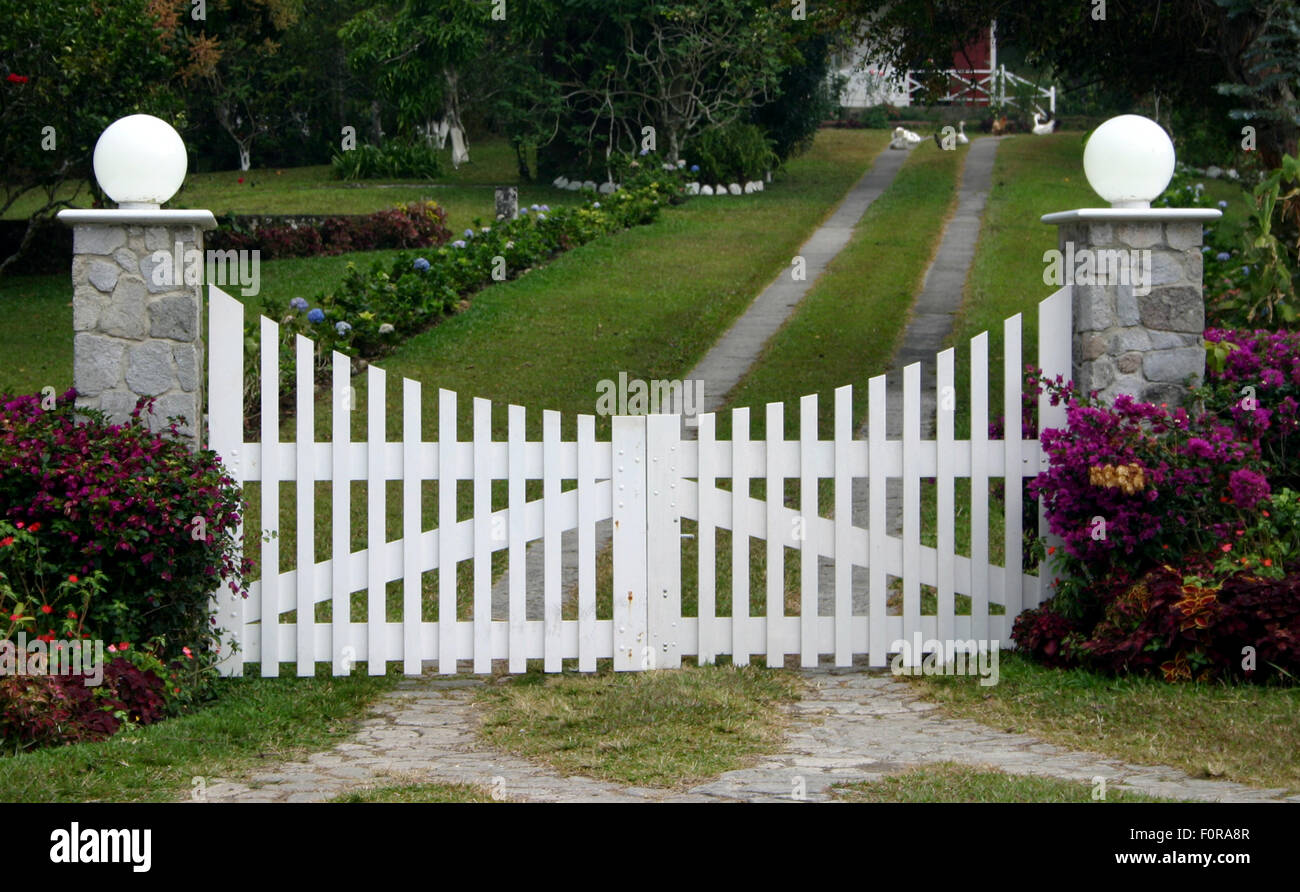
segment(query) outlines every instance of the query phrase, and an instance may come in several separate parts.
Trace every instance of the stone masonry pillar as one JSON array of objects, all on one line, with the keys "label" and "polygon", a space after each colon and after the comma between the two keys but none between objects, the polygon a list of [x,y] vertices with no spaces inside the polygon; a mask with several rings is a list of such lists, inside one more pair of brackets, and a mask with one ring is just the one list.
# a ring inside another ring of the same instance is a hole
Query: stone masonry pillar
[{"label": "stone masonry pillar", "polygon": [[217,225],[210,211],[127,209],[119,210],[64,210],[58,217],[73,228],[74,381],[78,406],[102,410],[114,423],[127,420],[140,397],[158,397],[147,423],[154,431],[165,427],[169,416],[184,416],[180,431],[193,450],[201,447],[203,436],[203,361],[202,321],[204,264],[203,232]]},{"label": "stone masonry pillar", "polygon": [[1201,341],[1205,323],[1202,246],[1203,224],[1222,215],[1217,209],[1097,208],[1045,215],[1042,222],[1059,225],[1059,260],[1064,283],[1073,283],[1073,379],[1082,392],[1096,391],[1107,404],[1123,393],[1145,402],[1180,406],[1187,396],[1189,383],[1198,384],[1204,379],[1205,355]]}]

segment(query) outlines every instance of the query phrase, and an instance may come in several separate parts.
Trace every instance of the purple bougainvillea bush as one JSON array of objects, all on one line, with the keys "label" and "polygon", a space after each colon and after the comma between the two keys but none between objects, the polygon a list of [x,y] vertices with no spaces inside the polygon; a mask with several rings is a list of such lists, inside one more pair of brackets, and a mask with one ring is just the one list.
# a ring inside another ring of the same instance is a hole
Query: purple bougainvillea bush
[{"label": "purple bougainvillea bush", "polygon": [[1295,490],[1300,460],[1294,453],[1300,376],[1300,338],[1290,332],[1207,332],[1210,360],[1206,385],[1194,393],[1187,409],[1144,403],[1122,395],[1107,407],[1067,386],[1045,382],[1054,404],[1067,405],[1068,430],[1044,430],[1040,439],[1051,466],[1030,485],[1062,546],[1048,549],[1056,595],[1043,607],[1023,613],[1016,621],[1015,640],[1044,661],[1057,665],[1082,664],[1113,671],[1158,670],[1169,681],[1218,677],[1289,678],[1300,672],[1300,502]]},{"label": "purple bougainvillea bush", "polygon": [[148,402],[138,407],[127,424],[110,424],[96,410],[75,409],[71,390],[56,400],[33,396],[0,396],[0,523],[12,531],[0,553],[8,617],[19,604],[29,613],[43,612],[59,620],[74,612],[76,633],[118,642],[165,641],[162,659],[182,658],[182,649],[205,652],[214,637],[208,602],[223,573],[239,595],[250,563],[239,557],[235,536],[242,510],[242,493],[211,450],[192,451],[175,436],[175,422],[160,434],[149,430],[142,415],[153,410]]}]

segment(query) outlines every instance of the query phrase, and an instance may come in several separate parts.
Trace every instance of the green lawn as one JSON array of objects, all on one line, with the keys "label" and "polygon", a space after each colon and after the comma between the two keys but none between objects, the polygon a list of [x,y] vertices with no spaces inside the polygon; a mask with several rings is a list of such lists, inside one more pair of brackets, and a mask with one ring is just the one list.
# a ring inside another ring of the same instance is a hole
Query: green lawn
[{"label": "green lawn", "polygon": [[335,744],[353,733],[371,703],[394,685],[397,675],[369,677],[362,666],[349,677],[330,678],[326,664],[314,679],[260,679],[253,666],[250,677],[220,680],[220,698],[199,712],[121,733],[105,741],[0,756],[0,802],[168,801],[192,796],[194,791],[220,777],[236,778]]},{"label": "green lawn", "polygon": [[726,771],[744,767],[780,741],[787,719],[778,706],[798,698],[803,683],[795,673],[751,667],[686,667],[678,670],[638,673],[604,672],[590,676],[526,674],[476,694],[484,711],[481,733],[488,744],[546,763],[562,773],[589,775],[629,785],[680,788],[697,784]]},{"label": "green lawn", "polygon": [[[454,171],[448,161],[445,175],[434,181],[393,181],[373,180],[346,182],[332,178],[328,164],[298,168],[190,173],[182,189],[165,206],[175,208],[205,208],[217,214],[360,214],[386,209],[398,203],[430,199],[445,207],[452,229],[466,228],[476,216],[490,221],[494,213],[494,186],[517,185],[521,204],[543,203],[555,205],[581,201],[580,193],[556,189],[547,184],[521,181],[512,149],[506,139],[492,138],[470,143],[471,162]],[[22,220],[40,205],[32,194],[11,206],[5,218]],[[89,207],[91,198],[83,184],[69,184],[59,197],[71,196],[78,185],[73,207]]]},{"label": "green lawn", "polygon": [[997,688],[980,687],[968,676],[906,676],[928,699],[940,704],[946,713],[1015,733],[1028,733],[1062,746],[1091,751],[1141,764],[1171,765],[1195,777],[1219,778],[1257,786],[1282,788],[1300,793],[1300,688],[1210,684],[1168,684],[1158,679],[1135,676],[1112,678],[1080,670],[1049,669],[1011,652],[1003,652]]},{"label": "green lawn", "polygon": [[1103,797],[1099,790],[1095,798],[1092,784],[1037,776],[1012,774],[997,770],[982,769],[955,763],[936,763],[872,781],[835,785],[833,794],[842,801],[864,803],[919,802],[977,803],[1030,802],[1036,803],[1125,802],[1162,802],[1171,801],[1134,792],[1107,787]]}]

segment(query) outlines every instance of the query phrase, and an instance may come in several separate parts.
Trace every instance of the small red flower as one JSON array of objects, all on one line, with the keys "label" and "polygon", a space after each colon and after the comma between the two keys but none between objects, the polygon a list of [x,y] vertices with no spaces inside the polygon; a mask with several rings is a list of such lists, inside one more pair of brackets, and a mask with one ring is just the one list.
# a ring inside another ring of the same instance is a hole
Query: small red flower
[{"label": "small red flower", "polygon": [[176,686],[173,690],[174,694],[179,694],[180,692],[180,688]]},{"label": "small red flower", "polygon": [[1221,550],[1226,553],[1231,551],[1232,547],[1231,543],[1226,543],[1221,546]]},{"label": "small red flower", "polygon": [[20,521],[15,524],[16,528],[21,529],[23,529],[25,525],[24,522]]},{"label": "small red flower", "polygon": [[15,613],[10,616],[10,621],[17,621],[23,618],[22,617],[21,613]]},{"label": "small red flower", "polygon": [[52,613],[53,609],[51,605],[46,604],[41,606],[41,612],[47,615]]},{"label": "small red flower", "polygon": [[1047,550],[1048,555],[1052,555],[1054,554],[1056,550],[1056,546],[1049,546]]},{"label": "small red flower", "polygon": [[1270,516],[1269,511],[1265,510],[1261,512],[1264,517],[1268,517]]},{"label": "small red flower", "polygon": [[6,547],[12,545],[14,539],[11,535],[0,539],[0,547]]},{"label": "small red flower", "polygon": [[241,184],[245,181],[243,177],[239,177],[237,180],[238,183]]},{"label": "small red flower", "polygon": [[74,584],[79,582],[79,577],[75,574],[70,574],[67,581]]},{"label": "small red flower", "polygon": [[10,73],[7,77],[7,82],[19,84],[27,83],[29,79],[25,76],[14,73]]},{"label": "small red flower", "polygon": [[123,642],[119,644],[119,650],[126,651],[130,646],[128,642]]},{"label": "small red flower", "polygon": [[41,525],[38,521],[37,523],[30,524],[29,531],[34,533],[39,531]]},{"label": "small red flower", "polygon": [[1268,567],[1272,567],[1272,560],[1265,557],[1262,561],[1263,566]]},{"label": "small red flower", "polygon": [[76,619],[78,614],[73,610],[69,610],[67,614],[67,618],[72,619]]}]

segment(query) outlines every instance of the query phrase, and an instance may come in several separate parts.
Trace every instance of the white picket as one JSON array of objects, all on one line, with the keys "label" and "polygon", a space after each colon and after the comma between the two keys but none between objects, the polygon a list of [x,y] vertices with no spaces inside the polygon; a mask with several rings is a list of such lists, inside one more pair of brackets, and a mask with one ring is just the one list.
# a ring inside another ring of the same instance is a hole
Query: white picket
[{"label": "white picket", "polygon": [[[903,579],[903,640],[912,642],[921,625],[921,598],[919,573],[911,571],[921,565],[920,540],[920,473],[918,465],[918,456],[920,448],[920,389],[921,368],[919,363],[912,363],[903,369],[904,387],[902,475],[903,513],[902,519]],[[921,655],[918,649],[913,648],[908,650],[909,658],[906,665],[921,665]]]},{"label": "white picket", "polygon": [[331,458],[332,486],[331,509],[331,593],[332,597],[331,624],[332,675],[348,675],[357,657],[355,646],[347,642],[351,626],[351,590],[348,573],[351,551],[351,479],[347,464],[351,438],[352,413],[355,409],[354,389],[351,384],[351,367],[349,358],[335,350],[332,354],[332,431]]},{"label": "white picket", "polygon": [[453,391],[439,389],[438,475],[439,516],[438,527],[439,558],[438,669],[439,674],[455,674],[457,670],[458,650],[457,621],[457,569],[454,546],[454,530],[456,522],[458,469],[457,464],[457,396]]},{"label": "white picket", "polygon": [[[245,477],[240,460],[243,450],[244,312],[243,304],[214,286],[209,286],[209,331],[213,344],[219,348],[209,354],[208,392],[209,396],[208,445],[220,458],[224,470],[236,484],[242,486]],[[223,576],[210,601],[216,629],[221,633],[217,647],[221,659],[220,670],[226,676],[242,676],[244,662],[245,600],[230,589],[230,579]],[[244,526],[241,513],[241,521],[232,533],[239,557],[243,554]]]},{"label": "white picket", "polygon": [[422,511],[421,476],[418,472],[421,440],[421,386],[419,382],[403,377],[403,459],[402,466],[403,490],[403,672],[408,675],[418,675],[422,672],[421,645],[422,596],[421,574],[419,568],[419,542],[422,523]]},{"label": "white picket", "polygon": [[561,635],[562,605],[561,574],[562,543],[559,516],[561,482],[559,462],[560,424],[560,412],[546,409],[543,413],[543,509],[545,530],[543,539],[544,563],[544,598],[543,609],[544,631],[544,672],[558,672],[562,670]]},{"label": "white picket", "polygon": [[801,667],[814,668],[818,665],[819,650],[818,643],[819,555],[822,551],[820,539],[821,525],[815,521],[820,516],[818,498],[818,477],[814,469],[814,450],[818,441],[818,397],[814,394],[802,397],[800,401],[800,515],[802,544],[800,562],[800,586],[801,590],[800,617],[800,637]]},{"label": "white picket", "polygon": [[[1059,374],[1065,382],[1072,378],[1071,357],[1072,335],[1072,287],[1067,285],[1039,304],[1038,361],[1044,380],[1054,380]],[[1038,398],[1039,435],[1050,429],[1064,429],[1067,425],[1067,408],[1065,404],[1051,405],[1051,394],[1045,390]],[[1032,604],[1037,605],[1052,595],[1050,582],[1050,558],[1039,566],[1037,591]],[[1038,523],[1039,535],[1045,538],[1049,548],[1062,549],[1064,540],[1050,532],[1043,504],[1040,499]],[[1047,454],[1040,449],[1039,471],[1048,470]]]},{"label": "white picket", "polygon": [[386,376],[382,369],[370,364],[367,370],[368,423],[367,428],[367,541],[367,653],[368,675],[385,675],[388,654],[385,632],[386,623],[385,546],[387,540],[386,523],[387,438],[386,431]]},{"label": "white picket", "polygon": [[474,637],[473,656],[475,673],[490,673],[492,666],[491,608],[492,564],[492,533],[493,523],[491,505],[492,459],[491,438],[492,405],[490,401],[476,397],[473,401],[473,526],[474,546],[473,573],[474,577],[473,620]]},{"label": "white picket", "polygon": [[851,666],[853,658],[852,639],[852,562],[849,556],[853,525],[853,507],[851,461],[852,421],[852,385],[846,385],[835,390],[834,435],[834,546],[835,562],[834,566],[835,664],[838,668]]},{"label": "white picket", "polygon": [[947,349],[938,354],[936,372],[936,507],[937,515],[936,548],[938,564],[936,570],[937,586],[937,638],[942,641],[955,640],[955,497],[954,466],[956,455],[954,445],[954,427],[956,403],[954,379],[955,350]]},{"label": "white picket", "polygon": [[598,511],[595,484],[596,447],[594,415],[579,415],[577,419],[578,573],[578,668],[580,672],[596,672],[596,566],[595,529]]},{"label": "white picket", "polygon": [[1021,314],[1017,314],[1004,320],[1004,405],[1005,427],[1003,440],[1005,457],[1004,496],[1004,586],[1005,622],[1010,623],[1023,610],[1022,537],[1021,399],[1023,381],[1022,368]]},{"label": "white picket", "polygon": [[524,463],[526,414],[524,407],[509,405],[508,410],[508,660],[508,668],[511,673],[526,672],[525,632],[526,628],[525,503],[525,470]]},{"label": "white picket", "polygon": [[717,469],[715,434],[716,414],[708,413],[699,416],[697,427],[698,457],[698,481],[697,544],[698,566],[697,596],[698,630],[698,664],[705,665],[716,663],[716,655],[722,650],[716,615],[716,523],[715,516]]},{"label": "white picket", "polygon": [[733,665],[744,666],[749,665],[751,649],[749,630],[750,620],[750,513],[748,507],[751,469],[749,459],[750,416],[747,406],[732,410],[732,612],[732,643]]},{"label": "white picket", "polygon": [[653,653],[648,643],[646,512],[646,420],[644,416],[616,416],[612,419],[613,559],[613,578],[614,670],[631,671],[653,668]]},{"label": "white picket", "polygon": [[869,643],[868,647],[869,665],[873,667],[887,666],[888,636],[886,573],[885,563],[886,533],[885,523],[886,511],[885,450],[886,442],[886,376],[878,376],[869,379],[868,410],[868,440],[870,481],[868,519],[870,540],[868,567]]},{"label": "white picket", "polygon": [[260,318],[261,349],[261,519],[262,541],[260,566],[261,570],[261,672],[263,677],[279,676],[279,618],[280,586],[279,531],[280,521],[279,498],[280,465],[279,434],[279,326],[265,316]]},{"label": "white picket", "polygon": [[766,460],[766,519],[764,532],[766,539],[766,665],[770,668],[784,667],[784,655],[780,634],[784,618],[784,552],[783,537],[777,534],[781,524],[784,504],[784,475],[780,461],[782,454],[781,447],[784,443],[784,406],[780,403],[769,403],[767,407],[765,456]]},{"label": "white picket", "polygon": [[971,469],[971,575],[969,588],[972,605],[972,637],[980,643],[989,640],[990,567],[989,562],[989,462],[990,452],[988,432],[988,332],[982,332],[971,341]]},{"label": "white picket", "polygon": [[678,502],[682,490],[679,459],[681,421],[678,415],[653,414],[646,418],[647,451],[651,458],[647,467],[647,600],[649,643],[656,668],[679,668],[681,664],[681,638],[677,631],[681,616],[681,508]]},{"label": "white picket", "polygon": [[315,388],[314,375],[314,344],[302,335],[295,335],[295,366],[296,382],[295,407],[297,419],[295,448],[296,465],[296,526],[297,546],[295,587],[296,617],[296,667],[298,677],[313,677],[315,673],[315,605],[312,597],[315,565],[314,547],[315,535],[314,422]]}]

